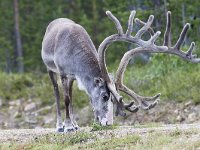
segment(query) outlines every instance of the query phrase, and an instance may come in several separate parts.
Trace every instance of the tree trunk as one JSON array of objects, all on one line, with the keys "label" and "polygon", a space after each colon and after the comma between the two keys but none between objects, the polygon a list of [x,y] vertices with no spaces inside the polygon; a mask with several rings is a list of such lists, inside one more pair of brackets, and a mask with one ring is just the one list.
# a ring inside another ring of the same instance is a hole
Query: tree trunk
[{"label": "tree trunk", "polygon": [[6,62],[6,66],[5,70],[6,68],[6,73],[10,73],[11,71],[11,67],[10,58],[10,54],[8,49],[5,49]]},{"label": "tree trunk", "polygon": [[97,45],[99,44],[97,40],[97,35],[96,37],[97,33],[97,25],[96,27],[98,20],[98,11],[97,13],[98,10],[97,9],[96,0],[93,0],[92,3],[92,7],[93,21],[93,25],[94,23],[93,27],[93,31],[94,39],[93,40],[96,46]]},{"label": "tree trunk", "polygon": [[[185,3],[182,3],[182,21],[183,27],[186,23],[186,20],[185,17],[186,19],[185,15],[185,11],[186,7],[185,9]],[[186,35],[185,40],[184,44],[185,43],[188,44],[188,39]]]},{"label": "tree trunk", "polygon": [[24,71],[23,57],[22,46],[20,34],[19,29],[19,13],[18,4],[18,0],[14,0],[14,19],[15,35],[15,51],[17,66],[17,70],[19,73],[23,73]]}]

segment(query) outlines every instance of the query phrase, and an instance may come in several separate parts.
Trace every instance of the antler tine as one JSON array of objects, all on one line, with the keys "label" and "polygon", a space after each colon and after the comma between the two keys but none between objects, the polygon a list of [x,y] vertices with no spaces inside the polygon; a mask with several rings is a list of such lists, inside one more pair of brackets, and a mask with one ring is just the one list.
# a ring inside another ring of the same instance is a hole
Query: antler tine
[{"label": "antler tine", "polygon": [[[149,26],[148,31],[152,37],[155,33],[154,30],[150,27]],[[144,26],[146,23],[138,19],[136,19],[135,22],[139,24]]]},{"label": "antler tine", "polygon": [[107,85],[110,91],[113,95],[115,99],[119,102],[123,101],[122,100],[122,96],[119,95],[114,84],[112,82],[108,82]]},{"label": "antler tine", "polygon": [[137,11],[131,11],[131,13],[129,17],[128,26],[126,33],[127,36],[130,36],[132,32],[133,28],[133,20],[135,16],[136,12]]},{"label": "antler tine", "polygon": [[120,22],[119,21],[110,11],[106,11],[107,16],[114,22],[117,30],[118,30],[118,34],[121,35],[123,35],[123,29]]},{"label": "antler tine", "polygon": [[[143,34],[149,29],[154,19],[154,16],[152,15],[150,15],[148,20],[146,24],[145,22],[145,25],[138,31],[134,37],[137,38],[139,38],[140,39]],[[135,20],[137,23],[139,19],[137,18]]]},{"label": "antler tine", "polygon": [[149,40],[151,44],[155,44],[154,43],[159,36],[160,36],[161,32],[159,31],[158,31],[149,39],[151,40]]},{"label": "antler tine", "polygon": [[126,107],[124,108],[130,112],[134,113],[138,111],[139,109],[139,107],[135,105],[132,107]]},{"label": "antler tine", "polygon": [[[198,63],[200,62],[200,58],[196,58],[196,55],[193,55],[192,53],[194,49],[195,45],[195,44],[196,43],[192,42],[187,52],[182,51],[180,48],[184,41],[186,36],[186,34],[190,26],[190,24],[188,23],[186,23],[182,30],[181,35],[180,33],[179,38],[176,43],[173,47],[170,47],[169,42],[171,42],[169,37],[171,32],[171,13],[172,12],[168,11],[167,16],[167,22],[166,29],[164,37],[164,44],[162,44],[168,47],[168,50],[163,52],[166,53],[174,54],[180,57],[193,63]],[[160,52],[159,50],[158,52]]]},{"label": "antler tine", "polygon": [[[150,109],[156,106],[159,100],[159,98],[161,94],[159,93],[156,95],[152,97],[144,97],[137,94],[132,90],[127,87],[123,84],[121,85],[119,85],[119,90],[127,94],[135,100],[138,104],[138,106],[135,106],[139,108],[140,107],[145,110]],[[130,110],[128,108],[128,104],[126,110]],[[153,101],[152,103],[149,101]]]},{"label": "antler tine", "polygon": [[134,106],[134,101],[133,101],[128,104],[126,104],[123,100],[119,103],[118,101],[117,104],[117,108],[115,114],[117,117],[119,115],[125,117],[126,115],[127,114],[123,111],[126,110],[133,113],[138,111],[140,107],[135,105]]},{"label": "antler tine", "polygon": [[[135,109],[137,109],[133,107],[139,107],[137,108],[141,107],[141,108],[146,110],[151,108],[155,107],[158,102],[158,100],[161,94],[160,93],[152,97],[144,97],[137,94],[133,91],[127,87],[123,84],[123,77],[127,66],[131,58],[135,55],[142,52],[149,52],[149,47],[144,47],[146,48],[141,47],[137,47],[137,48],[130,50],[124,54],[123,58],[122,58],[118,68],[116,74],[115,84],[117,88],[118,89],[123,92],[127,94],[135,100],[139,105],[140,106],[135,106],[135,105],[132,107],[133,102],[129,102],[131,103],[126,105],[126,110],[130,111],[131,107],[134,109],[130,112],[135,112]],[[153,101],[152,103],[149,101]],[[150,51],[153,52],[155,51]]]},{"label": "antler tine", "polygon": [[190,24],[188,22],[184,27],[177,42],[174,47],[176,48],[174,49],[180,50],[180,47],[184,41],[184,40],[186,36],[186,34],[189,28]]},{"label": "antler tine", "polygon": [[167,12],[167,16],[166,29],[164,35],[164,41],[163,45],[166,46],[172,46],[170,45],[171,43],[170,39],[171,29],[171,12],[169,11]]},{"label": "antler tine", "polygon": [[192,42],[187,52],[186,51],[186,56],[191,59],[193,57],[191,56],[195,57],[193,56],[197,57],[195,56],[197,55],[192,55],[192,51],[193,51],[195,46],[195,42]]}]

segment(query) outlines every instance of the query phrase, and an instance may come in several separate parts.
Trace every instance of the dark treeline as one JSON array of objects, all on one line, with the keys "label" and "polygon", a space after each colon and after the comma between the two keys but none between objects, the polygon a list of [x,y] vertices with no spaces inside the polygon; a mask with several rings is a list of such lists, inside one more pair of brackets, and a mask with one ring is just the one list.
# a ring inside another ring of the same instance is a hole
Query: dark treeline
[{"label": "dark treeline", "polygon": [[[113,24],[106,16],[105,11],[109,10],[120,19],[123,24],[124,28],[126,28],[128,17],[131,10],[137,10],[136,18],[137,17],[143,20],[147,20],[148,16],[151,14],[155,15],[154,25],[154,29],[163,31],[165,27],[165,15],[168,10],[172,11],[173,34],[173,38],[178,38],[176,37],[185,23],[190,22],[191,24],[192,31],[190,31],[187,39],[186,40],[186,44],[192,41],[198,42],[200,38],[200,0],[123,0],[0,0],[0,67],[1,71],[10,72],[14,72],[45,71],[45,68],[42,62],[40,53],[42,40],[46,28],[49,22],[59,17],[69,18],[82,25],[88,32],[97,48],[104,38],[116,32]],[[121,44],[117,44],[110,46],[111,52],[108,53],[108,59],[110,62],[114,62],[126,51],[131,47],[129,45]],[[137,27],[134,31],[135,31],[139,28]]]}]

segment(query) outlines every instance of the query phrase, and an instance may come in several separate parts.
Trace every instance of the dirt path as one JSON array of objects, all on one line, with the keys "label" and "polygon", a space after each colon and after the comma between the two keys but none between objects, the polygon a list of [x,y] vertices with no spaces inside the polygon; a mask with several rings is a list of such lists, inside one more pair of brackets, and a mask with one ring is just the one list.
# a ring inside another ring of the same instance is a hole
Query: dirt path
[{"label": "dirt path", "polygon": [[[153,131],[166,132],[172,132],[177,130],[182,131],[192,130],[196,130],[200,131],[200,124],[178,124],[174,125],[165,125],[158,127],[141,128],[137,128],[129,126],[122,126],[116,129],[112,130],[107,130],[93,132],[101,139],[104,138],[110,138],[111,136],[120,137],[130,134],[145,134]],[[48,134],[51,133],[55,133],[56,135],[55,129],[47,128],[49,129],[20,129],[4,130],[0,130],[0,143],[13,142],[25,143],[35,139],[36,138],[42,135]],[[90,132],[92,128],[86,127],[80,129],[81,131]]]}]

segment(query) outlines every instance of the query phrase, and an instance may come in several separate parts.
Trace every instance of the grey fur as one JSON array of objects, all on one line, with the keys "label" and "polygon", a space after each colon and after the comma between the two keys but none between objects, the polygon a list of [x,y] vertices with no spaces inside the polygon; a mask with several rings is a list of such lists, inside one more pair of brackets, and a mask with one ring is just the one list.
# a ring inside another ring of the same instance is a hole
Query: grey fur
[{"label": "grey fur", "polygon": [[[78,79],[78,84],[81,85],[86,92],[89,96],[94,110],[96,120],[100,122],[102,125],[106,125],[108,120],[105,120],[106,114],[109,110],[108,107],[108,103],[111,103],[109,91],[103,77],[98,61],[98,55],[96,49],[89,36],[83,27],[73,22],[71,19],[60,18],[53,21],[48,25],[42,44],[42,58],[47,68],[48,72],[54,74],[58,74],[62,77],[63,87],[66,91],[64,93],[65,100],[66,106],[66,119],[64,127],[65,129],[62,130],[62,126],[57,127],[57,131],[69,131],[75,130],[77,125],[73,119],[73,115],[70,110],[72,109],[71,102],[72,98],[70,94],[70,90],[72,85],[64,84],[71,80]],[[57,110],[57,117],[60,121],[61,115],[58,113],[61,111]],[[56,97],[56,102],[59,103],[59,96]],[[57,89],[54,95],[58,94]],[[55,83],[53,83],[55,90]],[[60,124],[58,120],[57,124]],[[104,97],[107,96],[107,99]],[[58,106],[57,109],[60,109]]]}]

